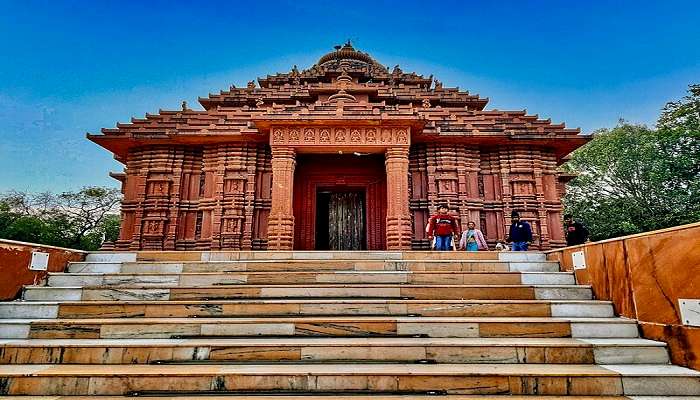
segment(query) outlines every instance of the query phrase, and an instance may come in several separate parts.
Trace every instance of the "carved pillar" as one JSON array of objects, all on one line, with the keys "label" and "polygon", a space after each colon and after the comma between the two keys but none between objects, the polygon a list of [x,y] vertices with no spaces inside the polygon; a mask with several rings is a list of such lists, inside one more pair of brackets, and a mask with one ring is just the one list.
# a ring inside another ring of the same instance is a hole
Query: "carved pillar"
[{"label": "carved pillar", "polygon": [[387,230],[387,250],[402,250],[411,248],[412,230],[412,224],[409,206],[409,197],[408,178],[409,160],[408,158],[409,148],[403,146],[387,147],[386,154],[387,196]]},{"label": "carved pillar", "polygon": [[273,174],[272,181],[272,194],[271,209],[268,221],[268,250],[293,250],[294,228],[293,203],[293,187],[295,164],[295,149],[291,147],[281,146],[272,146],[272,157],[271,161]]}]

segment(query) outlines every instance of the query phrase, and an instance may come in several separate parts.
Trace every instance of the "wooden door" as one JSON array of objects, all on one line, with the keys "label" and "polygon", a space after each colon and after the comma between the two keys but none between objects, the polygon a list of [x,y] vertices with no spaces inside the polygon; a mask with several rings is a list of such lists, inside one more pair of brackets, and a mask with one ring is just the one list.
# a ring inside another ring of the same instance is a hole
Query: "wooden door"
[{"label": "wooden door", "polygon": [[365,232],[365,216],[364,193],[360,192],[332,192],[330,196],[328,207],[328,242],[330,250],[362,250],[366,249]]}]

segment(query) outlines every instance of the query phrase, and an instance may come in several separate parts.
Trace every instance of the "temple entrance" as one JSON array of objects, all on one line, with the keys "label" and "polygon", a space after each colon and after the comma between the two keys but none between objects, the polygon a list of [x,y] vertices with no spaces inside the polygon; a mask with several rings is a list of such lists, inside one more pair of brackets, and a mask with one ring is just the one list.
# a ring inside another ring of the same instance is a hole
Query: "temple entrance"
[{"label": "temple entrance", "polygon": [[298,154],[294,180],[293,206],[295,219],[294,226],[295,232],[294,249],[303,250],[384,250],[386,246],[386,215],[387,209],[386,186],[386,176],[383,154],[359,155]]},{"label": "temple entrance", "polygon": [[337,191],[319,189],[317,193],[316,208],[316,225],[315,250],[366,250],[366,225],[365,192],[347,190]]}]

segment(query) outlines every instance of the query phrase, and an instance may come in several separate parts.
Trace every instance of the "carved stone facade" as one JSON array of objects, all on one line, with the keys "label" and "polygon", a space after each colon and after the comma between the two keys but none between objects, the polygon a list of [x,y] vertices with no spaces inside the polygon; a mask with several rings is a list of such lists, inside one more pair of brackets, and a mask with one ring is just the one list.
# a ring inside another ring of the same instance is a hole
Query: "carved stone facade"
[{"label": "carved stone facade", "polygon": [[463,225],[474,220],[491,245],[505,237],[511,210],[517,210],[532,224],[536,246],[543,249],[564,245],[561,198],[567,177],[557,171],[565,155],[588,140],[577,131],[518,111],[484,110],[487,100],[414,73],[406,73],[397,68],[391,71],[348,44],[326,55],[309,69],[259,78],[258,83],[199,98],[204,110],[161,111],[88,137],[109,150],[125,165],[125,173],[114,175],[121,180],[124,196],[120,237],[113,247],[124,250],[253,249],[313,249],[316,218],[316,197],[319,190],[357,190],[366,197],[366,249],[424,249],[429,246],[424,227],[439,203],[446,202]]}]

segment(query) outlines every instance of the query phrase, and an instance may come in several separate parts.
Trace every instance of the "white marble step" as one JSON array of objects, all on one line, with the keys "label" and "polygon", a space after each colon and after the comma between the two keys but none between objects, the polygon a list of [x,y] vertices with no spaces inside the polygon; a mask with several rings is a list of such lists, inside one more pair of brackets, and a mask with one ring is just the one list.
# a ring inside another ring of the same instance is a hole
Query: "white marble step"
[{"label": "white marble step", "polygon": [[[408,361],[435,358],[439,362],[473,362],[470,354],[478,354],[481,363],[507,363],[522,362],[528,351],[542,349],[548,352],[556,352],[562,349],[592,349],[594,364],[666,364],[670,361],[665,343],[637,338],[623,339],[525,338],[366,338],[291,338],[257,338],[157,339],[12,339],[0,340],[0,349],[5,349],[7,358],[15,348],[25,352],[40,348],[47,352],[53,349],[62,349],[64,353],[69,350],[73,353],[104,349],[106,357],[117,363],[120,354],[131,349],[138,352],[147,347],[154,355],[172,351],[178,360],[214,359],[211,354],[227,352],[233,360],[240,352],[257,353],[256,349],[263,353],[273,348],[282,354],[286,351],[299,351],[301,360],[400,359]],[[29,361],[19,361],[16,355],[13,363],[25,363]],[[226,360],[220,354],[217,359]],[[455,361],[467,358],[471,361]],[[431,352],[440,357],[430,356]]]},{"label": "white marble step", "polygon": [[[284,260],[280,262],[272,260],[239,260],[234,261],[178,262],[167,261],[109,262],[86,261],[82,262],[72,262],[68,264],[67,272],[74,273],[171,273],[194,272],[220,272],[253,271],[288,270],[292,271],[305,270],[333,270],[339,264],[354,264],[354,267],[337,268],[337,270],[345,270],[368,271],[372,270],[399,271],[426,271],[473,270],[477,273],[481,264],[497,265],[501,264],[503,272],[556,272],[560,271],[558,262],[546,261],[510,261],[488,260],[376,260],[372,261],[362,260]],[[278,263],[280,267],[273,266]]]},{"label": "white marble step", "polygon": [[[445,298],[450,299],[464,299],[471,292],[479,288],[487,289],[495,287],[529,287],[534,288],[534,300],[592,300],[591,286],[571,285],[453,285],[349,284],[282,285],[236,285],[236,286],[180,287],[88,287],[84,288],[79,286],[65,287],[29,286],[24,288],[23,299],[30,301],[110,300],[170,300],[203,299],[264,298],[330,297],[357,298],[369,297],[378,298],[384,297],[393,298],[413,297],[417,299]],[[436,295],[414,297],[414,291],[423,288],[434,291]],[[252,294],[248,294],[247,290],[253,290]]]},{"label": "white marble step", "polygon": [[[293,259],[302,260],[342,259],[373,260],[430,259],[497,259],[509,261],[546,261],[546,254],[538,251],[522,252],[483,252],[475,253],[462,251],[452,252],[420,251],[411,250],[405,251],[317,251],[295,250],[293,251],[143,251],[138,253],[140,259],[176,259],[180,256],[189,260],[210,261],[245,260],[255,259],[260,260],[289,260]],[[104,257],[101,252],[96,252],[96,257]],[[111,252],[111,257],[115,257],[120,252]]]},{"label": "white marble step", "polygon": [[[637,338],[638,334],[636,321],[622,318],[561,318],[459,317],[290,317],[256,318],[132,318],[78,319],[12,319],[0,320],[0,338],[29,338],[32,325],[37,324],[37,333],[47,338],[60,338],[68,332],[82,335],[86,330],[97,336],[91,337],[104,339],[115,338],[170,338],[174,336],[310,336],[355,336],[374,335],[375,329],[389,335],[426,335],[430,337],[498,337],[520,335],[529,336],[538,334],[531,331],[534,327],[546,333],[547,337],[598,338]],[[519,325],[518,330],[513,332],[514,327],[506,328],[506,324]],[[561,323],[565,323],[570,326],[563,331]]]},{"label": "white marble step", "polygon": [[[469,284],[481,282],[485,280],[492,281],[497,284],[499,278],[490,276],[495,273],[482,274],[466,273],[434,273],[391,271],[351,271],[307,272],[300,273],[290,272],[278,272],[248,273],[244,272],[214,273],[150,274],[146,273],[130,274],[70,273],[49,273],[48,286],[58,287],[73,286],[128,286],[132,285],[147,286],[181,286],[190,287],[220,285],[230,285],[261,282],[262,278],[269,283],[289,283],[292,276],[298,276],[300,283],[409,283],[416,282],[437,284],[442,283]],[[521,284],[530,285],[572,285],[576,283],[573,273],[567,272],[523,272],[521,273],[505,273],[498,275],[502,280],[519,278]],[[477,278],[479,282],[469,282]]]},{"label": "white marble step", "polygon": [[85,261],[90,262],[135,262],[137,259],[137,252],[91,252],[86,255]]},{"label": "white marble step", "polygon": [[[389,302],[380,300],[254,300],[192,301],[172,301],[168,302],[152,301],[131,301],[129,305],[140,304],[147,306],[165,306],[173,304],[194,308],[214,308],[221,309],[227,306],[250,307],[255,310],[259,310],[259,305],[299,306],[300,315],[316,315],[302,308],[309,305],[320,311],[315,313],[326,315],[328,310],[348,310],[338,315],[352,315],[357,310],[368,309],[367,313],[371,314],[376,307],[386,307],[417,304],[416,300],[393,300]],[[552,317],[586,317],[593,318],[614,316],[612,303],[603,301],[557,300],[516,301],[510,300],[436,301],[424,300],[420,304],[428,304],[434,308],[452,308],[476,306],[483,304],[507,305],[514,304],[532,304],[543,303],[549,305]],[[0,303],[0,319],[45,318],[49,319],[58,318],[60,305],[64,305],[74,307],[79,306],[89,308],[94,308],[103,305],[111,306],[125,304],[121,302],[64,302],[17,301]],[[408,315],[407,309],[405,314],[386,314],[389,315]]]},{"label": "white marble step", "polygon": [[[248,387],[260,390],[260,382],[266,382],[264,388],[282,390],[291,388],[297,394],[333,390],[352,390],[358,387],[358,380],[365,388],[369,379],[379,377],[371,387],[375,390],[391,390],[401,383],[415,391],[435,390],[447,387],[453,393],[491,394],[498,393],[560,394],[564,393],[597,395],[700,396],[700,372],[672,365],[622,364],[602,365],[562,365],[554,369],[549,365],[527,364],[435,364],[431,365],[413,364],[330,364],[221,365],[214,368],[208,365],[94,365],[84,366],[40,364],[0,365],[0,375],[14,393],[46,394],[48,384],[50,389],[58,388],[65,394],[121,395],[133,390],[142,390],[156,387],[173,391],[182,388],[181,380],[208,379],[194,391],[209,391],[218,379],[235,376],[245,376]],[[75,376],[90,382],[101,382],[96,386],[78,385]],[[497,377],[502,384],[496,386],[487,379]],[[534,379],[537,386],[525,386]],[[31,386],[39,381],[44,385]]]}]

